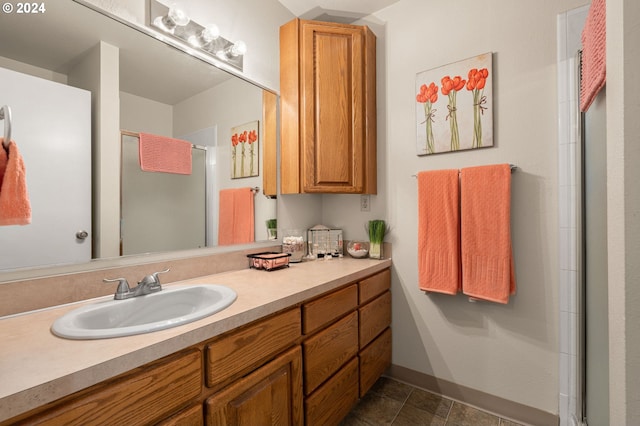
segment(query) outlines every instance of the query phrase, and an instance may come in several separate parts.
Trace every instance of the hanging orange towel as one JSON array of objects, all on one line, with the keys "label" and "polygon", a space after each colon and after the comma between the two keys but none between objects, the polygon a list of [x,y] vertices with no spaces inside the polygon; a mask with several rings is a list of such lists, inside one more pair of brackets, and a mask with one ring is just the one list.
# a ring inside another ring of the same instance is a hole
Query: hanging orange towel
[{"label": "hanging orange towel", "polygon": [[247,188],[229,189],[221,190],[219,196],[219,214],[218,245],[224,245],[250,243],[254,241],[254,195],[251,188]]},{"label": "hanging orange towel", "polygon": [[192,173],[192,144],[187,141],[145,133],[139,133],[139,154],[140,166],[143,171],[171,173],[189,175]]},{"label": "hanging orange towel", "polygon": [[508,164],[475,167],[462,169],[460,174],[461,202],[461,238],[462,284],[463,293],[474,298],[507,304],[510,295],[515,294],[515,277],[510,234],[510,202],[511,170]]},{"label": "hanging orange towel", "polygon": [[580,107],[581,111],[586,112],[591,104],[595,99],[598,93],[605,84],[606,78],[606,4],[605,0],[592,0],[588,13],[581,37],[583,50],[582,55],[580,99]]},{"label": "hanging orange towel", "polygon": [[3,138],[0,138],[0,226],[7,225],[26,225],[31,223],[31,208],[27,190],[26,179],[26,172],[24,162],[14,141],[10,141],[7,153],[3,146]]},{"label": "hanging orange towel", "polygon": [[460,236],[459,213],[459,174],[458,169],[450,170],[427,171],[418,173],[418,250],[419,286],[420,290],[452,294],[456,294],[460,289]]}]

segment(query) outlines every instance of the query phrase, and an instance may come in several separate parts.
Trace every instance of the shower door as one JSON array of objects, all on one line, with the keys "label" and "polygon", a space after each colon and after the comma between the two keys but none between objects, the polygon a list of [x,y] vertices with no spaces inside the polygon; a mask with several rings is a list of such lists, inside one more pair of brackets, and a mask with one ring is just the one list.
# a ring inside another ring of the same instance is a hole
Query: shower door
[{"label": "shower door", "polygon": [[206,149],[192,147],[192,173],[188,175],[165,173],[145,172],[140,169],[139,160],[138,137],[122,134],[121,205],[121,254],[125,255],[202,248],[206,246],[206,188],[205,163]]},{"label": "shower door", "polygon": [[585,368],[584,389],[584,414],[588,425],[609,426],[609,369],[608,310],[607,223],[606,124],[606,93],[603,89],[583,117],[582,147],[583,159],[583,270],[584,276],[583,289],[584,327],[583,344]]}]

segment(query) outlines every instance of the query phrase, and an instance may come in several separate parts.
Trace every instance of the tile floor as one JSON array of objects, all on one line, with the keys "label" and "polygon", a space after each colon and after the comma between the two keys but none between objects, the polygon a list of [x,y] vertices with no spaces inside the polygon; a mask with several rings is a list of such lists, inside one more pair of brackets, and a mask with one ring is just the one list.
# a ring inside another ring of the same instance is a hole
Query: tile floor
[{"label": "tile floor", "polygon": [[430,425],[483,426],[522,426],[522,425],[458,402],[389,378],[381,377],[378,381],[359,403],[355,407],[340,426],[375,426],[382,425],[405,426]]}]

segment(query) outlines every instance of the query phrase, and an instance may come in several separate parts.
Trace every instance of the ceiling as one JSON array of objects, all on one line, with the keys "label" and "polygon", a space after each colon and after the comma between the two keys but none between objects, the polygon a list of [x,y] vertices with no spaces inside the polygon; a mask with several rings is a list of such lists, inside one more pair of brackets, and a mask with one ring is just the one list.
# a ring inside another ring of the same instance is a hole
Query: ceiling
[{"label": "ceiling", "polygon": [[277,0],[296,16],[305,19],[314,19],[335,22],[349,23],[372,14],[393,4],[400,0]]}]

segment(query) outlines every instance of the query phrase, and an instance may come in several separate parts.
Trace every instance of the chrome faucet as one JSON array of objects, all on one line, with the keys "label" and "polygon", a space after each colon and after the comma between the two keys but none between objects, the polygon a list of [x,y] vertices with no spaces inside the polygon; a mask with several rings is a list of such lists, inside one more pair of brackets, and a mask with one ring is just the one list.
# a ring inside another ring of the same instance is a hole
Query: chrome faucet
[{"label": "chrome faucet", "polygon": [[160,291],[162,290],[158,274],[169,272],[170,268],[165,270],[157,272],[146,276],[140,281],[138,282],[137,286],[131,289],[128,282],[125,278],[107,279],[103,279],[103,281],[108,283],[115,282],[119,283],[116,291],[114,295],[114,300],[121,300],[141,296]]}]

